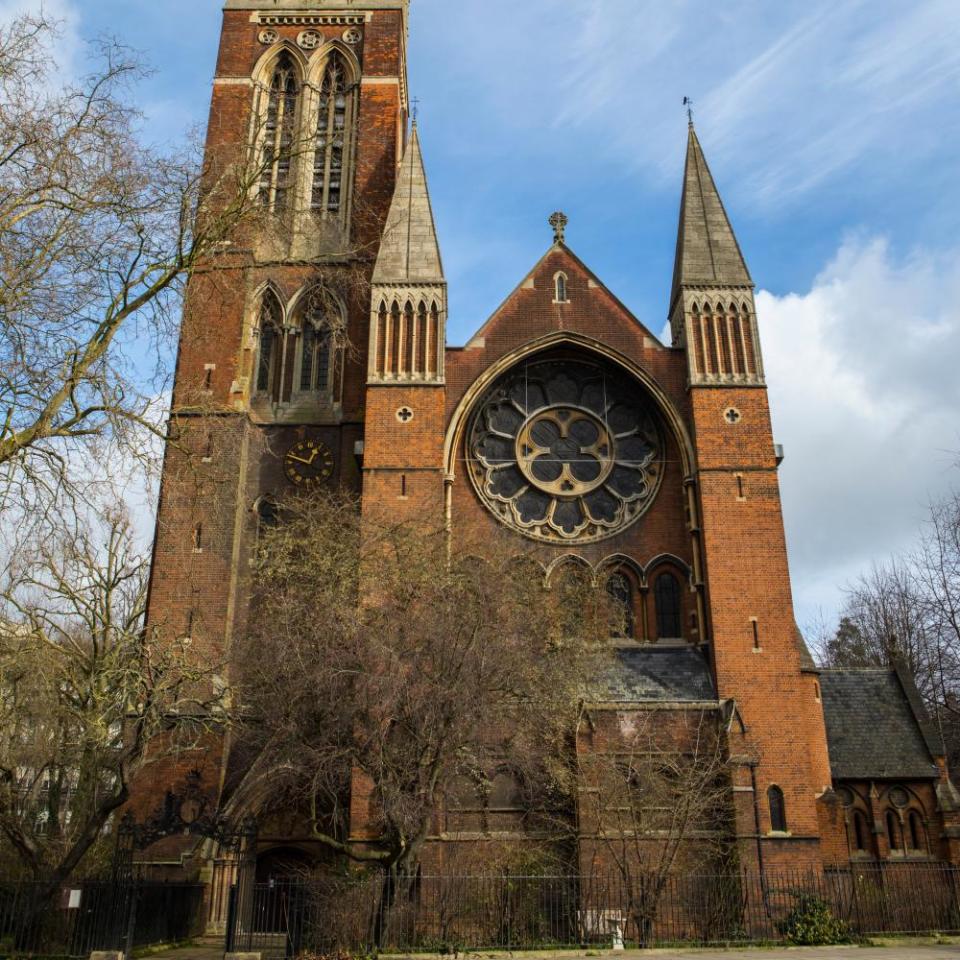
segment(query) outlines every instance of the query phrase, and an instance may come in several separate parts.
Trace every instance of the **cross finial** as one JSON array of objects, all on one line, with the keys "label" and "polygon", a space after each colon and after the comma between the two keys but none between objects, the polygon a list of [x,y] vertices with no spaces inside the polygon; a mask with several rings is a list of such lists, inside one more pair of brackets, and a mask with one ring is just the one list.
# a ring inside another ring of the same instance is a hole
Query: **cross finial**
[{"label": "cross finial", "polygon": [[417,123],[420,102],[420,98],[416,97],[411,98],[412,112],[412,117],[413,123]]},{"label": "cross finial", "polygon": [[566,227],[569,221],[566,215],[560,211],[552,213],[548,221],[554,232],[554,239],[555,243],[563,243],[564,241]]},{"label": "cross finial", "polygon": [[689,125],[693,127],[693,113],[692,109],[693,101],[690,97],[684,96],[682,101],[683,105],[686,109]]}]

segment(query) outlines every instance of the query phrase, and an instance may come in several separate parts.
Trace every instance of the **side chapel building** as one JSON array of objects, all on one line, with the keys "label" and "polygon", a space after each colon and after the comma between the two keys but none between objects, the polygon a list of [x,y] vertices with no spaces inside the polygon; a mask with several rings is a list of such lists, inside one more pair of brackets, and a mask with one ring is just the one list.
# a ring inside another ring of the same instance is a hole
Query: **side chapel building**
[{"label": "side chapel building", "polygon": [[[582,564],[630,609],[628,636],[617,639],[619,672],[598,710],[713,710],[735,763],[732,803],[743,858],[778,864],[897,858],[960,861],[960,804],[913,684],[903,672],[818,670],[795,624],[778,483],[779,454],[772,434],[754,284],[695,132],[689,128],[669,316],[672,340],[664,345],[565,243],[563,215],[553,216],[554,240],[464,347],[447,344],[447,288],[416,125],[408,121],[407,59],[408,0],[226,0],[208,132],[209,151],[245,145],[268,162],[257,190],[265,215],[263,229],[220,254],[217,272],[191,280],[176,375],[173,416],[186,441],[167,447],[148,619],[228,653],[246,614],[250,555],[283,490],[337,483],[361,494],[364,509],[388,506],[397,516],[432,512],[457,531],[505,528],[540,559],[548,579],[569,563]],[[254,795],[232,769],[229,741],[203,756],[201,774],[233,812],[257,812]],[[304,840],[279,823],[260,829],[261,857],[305,847]],[[174,789],[184,771],[160,766],[156,789]],[[363,804],[356,801],[352,829],[362,837]],[[308,145],[285,160],[282,147],[295,141]]]}]

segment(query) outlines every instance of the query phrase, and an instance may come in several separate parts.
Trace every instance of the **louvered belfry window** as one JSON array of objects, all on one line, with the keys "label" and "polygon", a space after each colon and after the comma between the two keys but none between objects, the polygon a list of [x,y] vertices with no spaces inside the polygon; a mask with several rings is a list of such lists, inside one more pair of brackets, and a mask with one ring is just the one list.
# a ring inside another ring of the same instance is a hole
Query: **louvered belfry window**
[{"label": "louvered belfry window", "polygon": [[345,180],[345,164],[352,111],[347,86],[347,70],[341,56],[335,52],[330,55],[321,80],[314,160],[313,183],[311,206],[314,210],[326,216],[338,217],[344,200]]},{"label": "louvered belfry window", "polygon": [[267,109],[264,123],[259,195],[262,205],[276,213],[282,213],[287,208],[292,181],[291,174],[300,87],[293,61],[288,53],[284,52],[279,57],[271,79]]}]

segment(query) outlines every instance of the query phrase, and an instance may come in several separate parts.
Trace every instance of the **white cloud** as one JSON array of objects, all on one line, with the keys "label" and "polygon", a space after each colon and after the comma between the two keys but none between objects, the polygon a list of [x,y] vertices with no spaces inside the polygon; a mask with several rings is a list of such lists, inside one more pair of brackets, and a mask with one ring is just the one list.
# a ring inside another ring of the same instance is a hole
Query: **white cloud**
[{"label": "white cloud", "polygon": [[[734,187],[739,208],[779,206],[880,153],[888,160],[884,175],[944,148],[944,142],[960,143],[960,114],[951,109],[960,79],[960,21],[955,0],[844,0],[788,0],[774,5],[742,0],[719,4],[696,0],[572,0],[560,6],[551,0],[527,0],[520,6],[500,0],[459,4],[451,11],[446,0],[423,0],[414,24],[423,47],[444,46],[454,84],[444,95],[459,101],[469,89],[472,130],[481,129],[486,116],[517,133],[516,148],[553,155],[558,163],[592,164],[598,156],[624,165],[658,183],[674,182],[682,154],[684,94],[694,98],[698,127],[712,161]],[[491,37],[487,25],[507,17],[511,29]],[[465,137],[463,149],[476,149],[472,138]]]},{"label": "white cloud", "polygon": [[816,279],[809,292],[778,297],[761,290],[757,302],[776,439],[785,445],[787,458],[780,471],[799,622],[809,622],[820,608],[831,615],[839,602],[842,587],[875,560],[909,547],[925,514],[926,505],[958,477],[953,467],[960,449],[960,380],[955,369],[960,352],[960,249],[938,254],[920,250],[903,257],[895,256],[884,238],[850,237]]}]

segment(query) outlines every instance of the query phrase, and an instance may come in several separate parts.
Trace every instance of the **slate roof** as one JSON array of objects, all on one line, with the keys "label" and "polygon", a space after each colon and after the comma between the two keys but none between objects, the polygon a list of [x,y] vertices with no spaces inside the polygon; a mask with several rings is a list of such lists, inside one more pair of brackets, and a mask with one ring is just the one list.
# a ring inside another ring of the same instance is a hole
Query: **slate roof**
[{"label": "slate roof", "polygon": [[895,669],[824,669],[820,678],[832,776],[836,779],[923,779],[935,777],[938,773],[932,757],[938,750],[912,682]]},{"label": "slate roof", "polygon": [[704,649],[688,646],[660,646],[652,644],[634,648],[622,648],[617,651],[615,663],[604,676],[600,677],[594,694],[598,702],[691,701],[715,701],[717,697],[709,664]]},{"label": "slate roof", "polygon": [[674,274],[671,298],[671,306],[675,301],[681,287],[689,285],[724,286],[753,286],[752,280],[694,129],[690,125],[680,213]]},{"label": "slate roof", "polygon": [[409,282],[441,282],[444,276],[417,128],[414,122],[410,139],[403,157],[373,276],[373,283]]}]

